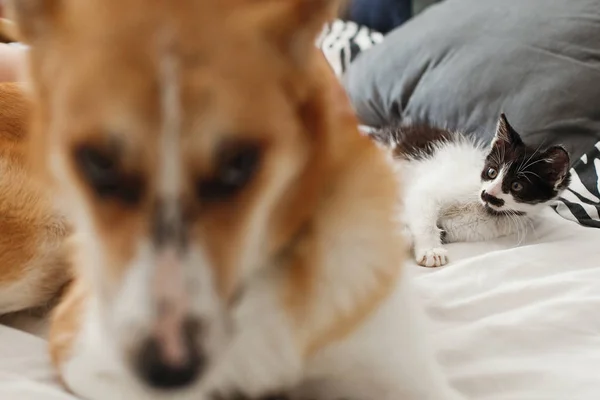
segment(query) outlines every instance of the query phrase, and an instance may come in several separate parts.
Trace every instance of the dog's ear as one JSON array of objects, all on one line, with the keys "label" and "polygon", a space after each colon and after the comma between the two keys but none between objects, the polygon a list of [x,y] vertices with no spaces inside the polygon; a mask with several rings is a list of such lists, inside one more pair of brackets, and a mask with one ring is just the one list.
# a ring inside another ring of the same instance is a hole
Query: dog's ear
[{"label": "dog's ear", "polygon": [[266,38],[287,56],[300,65],[314,53],[315,43],[319,33],[323,30],[325,24],[333,19],[338,15],[343,1],[339,0],[242,0],[252,7],[256,22],[260,24]]},{"label": "dog's ear", "polygon": [[33,44],[50,33],[50,30],[54,24],[57,11],[60,5],[61,0],[4,0],[7,17],[16,23],[16,31],[17,39],[28,44]]}]

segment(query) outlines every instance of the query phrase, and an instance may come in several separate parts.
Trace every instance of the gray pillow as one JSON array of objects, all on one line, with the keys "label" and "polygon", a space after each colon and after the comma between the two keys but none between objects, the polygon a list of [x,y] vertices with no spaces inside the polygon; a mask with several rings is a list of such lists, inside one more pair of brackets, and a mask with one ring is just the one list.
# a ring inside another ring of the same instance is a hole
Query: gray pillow
[{"label": "gray pillow", "polygon": [[505,112],[509,120],[529,144],[564,144],[571,153],[573,161],[600,140],[600,0],[447,0],[430,8],[393,32],[380,44],[359,56],[346,73],[344,82],[361,121],[366,124],[377,127],[396,120],[427,122],[473,133],[490,141],[499,112]]}]

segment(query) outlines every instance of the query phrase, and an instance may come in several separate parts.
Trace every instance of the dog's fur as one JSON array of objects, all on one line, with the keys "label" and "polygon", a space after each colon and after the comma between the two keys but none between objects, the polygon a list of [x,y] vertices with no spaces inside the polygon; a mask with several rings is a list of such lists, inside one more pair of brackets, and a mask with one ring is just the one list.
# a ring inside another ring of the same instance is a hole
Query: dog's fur
[{"label": "dog's fur", "polygon": [[67,250],[65,241],[68,231],[66,221],[55,212],[49,194],[40,182],[34,179],[28,169],[28,129],[27,122],[29,117],[30,105],[19,85],[11,83],[1,83],[0,88],[0,233],[0,304],[1,315],[39,308],[44,308],[50,304],[70,276],[67,259]]},{"label": "dog's fur", "polygon": [[[401,275],[405,252],[396,223],[398,184],[387,158],[365,137],[361,136],[343,91],[314,46],[315,37],[338,4],[332,0],[17,0],[8,2],[22,38],[31,45],[31,75],[35,109],[32,148],[38,171],[55,182],[57,198],[74,223],[79,246],[74,258],[77,277],[55,314],[50,339],[51,357],[67,387],[87,399],[214,398],[265,397],[281,391],[294,398],[408,400],[449,400],[458,398],[436,366]],[[200,357],[204,368],[186,388],[176,391],[153,390],[145,356],[148,340],[155,342],[159,357],[176,366]],[[244,182],[234,190],[225,182]]]}]

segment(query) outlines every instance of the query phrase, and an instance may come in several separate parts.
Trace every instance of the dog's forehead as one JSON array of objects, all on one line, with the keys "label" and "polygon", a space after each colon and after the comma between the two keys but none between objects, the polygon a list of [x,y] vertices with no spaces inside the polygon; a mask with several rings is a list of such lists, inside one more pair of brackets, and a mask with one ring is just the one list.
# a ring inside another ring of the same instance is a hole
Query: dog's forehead
[{"label": "dog's forehead", "polygon": [[[205,169],[198,164],[209,164],[220,144],[241,137],[270,143],[277,142],[281,132],[296,131],[292,123],[295,119],[294,108],[278,78],[286,73],[278,58],[266,59],[272,52],[264,44],[233,29],[223,27],[232,13],[224,7],[217,7],[213,1],[167,1],[145,14],[131,5],[137,0],[127,0],[122,3],[108,0],[99,11],[99,2],[92,1],[87,5],[77,4],[71,11],[76,18],[75,10],[95,17],[88,19],[90,29],[75,29],[88,37],[69,37],[64,40],[74,47],[66,53],[69,62],[61,61],[66,92],[61,102],[69,102],[60,112],[69,113],[63,119],[75,134],[123,136],[126,151],[152,153],[151,157],[162,157],[167,133],[177,133],[167,142],[182,141],[171,153],[178,153],[185,164],[193,164],[195,169]],[[74,23],[84,24],[84,17]],[[148,2],[149,7],[157,2]]]},{"label": "dog's forehead", "polygon": [[84,69],[80,65],[85,64],[95,75],[90,83],[107,87],[113,84],[115,90],[148,86],[145,90],[159,90],[155,86],[164,78],[164,64],[175,60],[186,100],[198,100],[190,97],[205,96],[207,89],[201,87],[210,85],[212,80],[227,77],[228,83],[238,77],[235,89],[254,84],[257,91],[260,85],[267,85],[276,80],[277,65],[282,63],[281,55],[273,52],[256,18],[249,12],[246,19],[246,10],[251,11],[250,2],[238,0],[209,0],[203,1],[181,0],[170,1],[112,0],[82,2],[78,0],[66,0],[63,28],[55,41],[58,58],[68,57],[68,61],[59,63],[62,67],[70,65],[75,73]]},{"label": "dog's forehead", "polygon": [[[75,54],[73,63],[61,72],[65,85],[53,95],[68,105],[61,110],[70,114],[67,118],[72,126],[80,118],[86,118],[95,114],[99,120],[116,122],[114,126],[98,127],[116,133],[122,130],[136,129],[151,134],[160,122],[167,108],[172,116],[175,101],[181,120],[181,127],[186,131],[211,128],[225,130],[238,130],[240,125],[246,125],[249,131],[261,129],[252,125],[256,122],[256,115],[275,105],[285,107],[285,95],[274,74],[267,71],[268,67],[259,68],[247,63],[240,65],[239,54],[232,54],[227,61],[220,62],[217,56],[205,61],[191,60],[188,54],[175,47],[165,46],[151,55],[138,49],[131,52],[110,48],[89,50]],[[272,118],[263,120],[263,125],[280,119],[275,114]],[[260,103],[256,101],[258,95],[261,99]]]},{"label": "dog's forehead", "polygon": [[[82,2],[78,0],[63,0],[60,7],[59,29],[63,34],[62,40],[73,40],[86,44],[107,41],[114,46],[125,47],[164,44],[164,35],[169,35],[183,47],[203,48],[207,51],[226,45],[240,33],[234,21],[240,13],[240,7],[234,6],[235,0],[156,0],[152,1],[136,0],[95,0]],[[241,4],[251,4],[245,1]],[[71,33],[77,31],[77,36]]]}]

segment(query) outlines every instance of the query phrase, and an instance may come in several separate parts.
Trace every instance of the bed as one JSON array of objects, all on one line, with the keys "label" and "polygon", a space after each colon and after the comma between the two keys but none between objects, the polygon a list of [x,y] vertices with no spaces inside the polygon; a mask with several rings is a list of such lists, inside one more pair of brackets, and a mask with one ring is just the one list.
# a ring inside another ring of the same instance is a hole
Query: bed
[{"label": "bed", "polygon": [[447,268],[430,270],[414,267],[414,282],[431,318],[434,341],[439,350],[439,356],[454,384],[471,399],[486,400],[590,400],[600,398],[600,315],[596,310],[600,303],[600,230],[582,227],[559,216],[549,208],[540,221],[518,245],[515,237],[501,239],[486,243],[450,245],[450,256],[453,261]]},{"label": "bed", "polygon": [[[454,385],[470,399],[486,400],[591,400],[600,398],[600,312],[600,230],[583,227],[561,217],[549,208],[519,244],[516,238],[505,238],[486,243],[449,245],[451,262],[446,268],[428,269],[411,264],[408,268],[417,296],[421,298],[430,318],[432,339],[442,363]],[[0,399],[39,400],[74,400],[70,395],[62,391],[49,364],[43,339],[15,329],[0,326]]]}]

